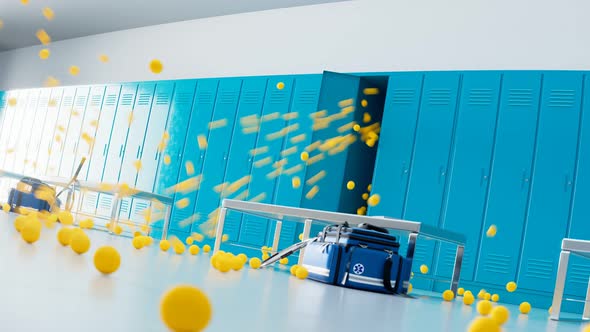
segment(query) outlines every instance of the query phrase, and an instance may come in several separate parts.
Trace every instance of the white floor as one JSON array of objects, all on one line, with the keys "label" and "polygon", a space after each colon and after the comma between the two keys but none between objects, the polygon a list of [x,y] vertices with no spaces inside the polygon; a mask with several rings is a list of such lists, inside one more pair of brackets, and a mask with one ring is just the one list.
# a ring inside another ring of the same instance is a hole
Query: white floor
[{"label": "white floor", "polygon": [[[57,226],[54,230],[43,229],[42,238],[33,245],[25,244],[13,227],[13,216],[0,212],[0,331],[167,331],[159,316],[160,297],[169,287],[182,283],[194,284],[208,293],[213,304],[213,319],[207,331],[307,332],[384,331],[464,331],[470,320],[476,316],[475,306],[467,307],[460,302],[446,303],[437,297],[406,298],[352,290],[294,278],[284,271],[269,269],[222,273],[210,267],[208,253],[191,257],[187,250],[183,256],[159,251],[157,246],[137,250],[132,247],[130,239],[117,237],[96,231],[87,232],[92,238],[91,250],[83,255],[76,255],[70,248],[59,245],[56,239]],[[580,331],[582,324],[577,322],[555,322],[548,320],[548,311],[534,309],[528,316],[518,315],[517,307],[509,306],[513,314],[504,331]],[[103,244],[109,244],[118,248],[122,256],[121,269],[111,276],[103,276],[95,270],[92,261],[94,250]]]}]

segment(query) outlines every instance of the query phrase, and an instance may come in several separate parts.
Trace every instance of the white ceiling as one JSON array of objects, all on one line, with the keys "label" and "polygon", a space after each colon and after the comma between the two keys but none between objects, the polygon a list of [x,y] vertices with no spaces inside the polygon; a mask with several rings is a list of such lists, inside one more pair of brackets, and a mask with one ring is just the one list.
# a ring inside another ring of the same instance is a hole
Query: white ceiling
[{"label": "white ceiling", "polygon": [[[41,28],[45,29],[55,41],[139,27],[188,20],[257,11],[342,1],[344,0],[29,0],[29,5],[23,5],[20,0],[0,0],[0,19],[4,22],[4,26],[0,31],[0,52],[12,49],[40,44],[34,33]],[[51,7],[55,13],[55,19],[50,22],[45,19],[41,12],[43,7]]]}]

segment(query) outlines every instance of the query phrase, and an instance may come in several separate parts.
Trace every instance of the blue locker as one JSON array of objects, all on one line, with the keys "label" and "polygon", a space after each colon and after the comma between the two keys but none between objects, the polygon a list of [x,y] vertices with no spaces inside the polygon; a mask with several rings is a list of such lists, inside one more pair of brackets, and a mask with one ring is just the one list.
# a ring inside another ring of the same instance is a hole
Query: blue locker
[{"label": "blue locker", "polygon": [[[283,173],[278,179],[275,192],[275,204],[296,207],[300,207],[303,193],[303,184],[296,188],[293,187],[292,182],[293,177],[298,176],[302,182],[305,178],[306,164],[300,160],[300,154],[311,142],[313,134],[312,128],[313,122],[309,115],[317,111],[317,108],[321,83],[321,75],[296,76],[290,114],[297,114],[296,118],[290,120],[287,125],[299,124],[299,129],[288,134],[283,143],[282,151],[287,151],[287,156],[280,155],[288,160],[285,169],[288,173]],[[298,236],[303,230],[303,224],[289,221],[284,221],[282,225],[279,248],[285,248],[294,243],[299,241]],[[297,138],[293,143],[292,139],[302,134],[306,137],[300,142]],[[289,150],[295,148],[297,150]],[[301,166],[299,170],[298,165]]]},{"label": "blue locker", "polygon": [[[293,77],[273,77],[268,80],[267,89],[262,114],[262,120],[256,143],[256,148],[268,147],[268,152],[263,154],[259,154],[254,157],[253,164],[251,171],[251,180],[248,188],[250,200],[253,200],[264,203],[273,203],[275,187],[277,177],[266,177],[277,169],[273,168],[273,163],[281,159],[280,154],[283,144],[284,137],[274,137],[275,134],[285,127],[286,122],[281,115],[288,113],[291,102],[291,96],[293,89]],[[244,215],[240,231],[239,242],[247,245],[262,246],[267,241],[267,237],[269,233],[269,223],[266,219],[254,217],[249,215]],[[280,90],[277,86],[280,82],[284,83],[284,88]],[[265,158],[271,158],[269,163],[264,162]],[[277,118],[271,115],[278,113],[279,117]]]},{"label": "blue locker", "polygon": [[[457,102],[458,91],[460,83],[460,74],[452,72],[433,72],[425,75],[421,105],[411,166],[403,219],[419,221],[423,223],[438,226],[448,166]],[[414,259],[414,271],[418,270],[422,263],[432,267],[434,242],[426,239],[417,242]],[[413,285],[417,288],[430,288],[432,283],[424,280],[414,280]],[[406,244],[403,240],[402,244],[405,248]]]},{"label": "blue locker", "polygon": [[30,133],[32,130],[32,125],[35,118],[39,97],[40,91],[39,89],[31,89],[27,91],[26,103],[21,112],[17,113],[17,117],[18,123],[13,123],[13,127],[19,135],[12,135],[10,146],[15,149],[14,153],[10,154],[7,165],[4,167],[7,169],[18,173],[22,173],[24,169],[24,161],[26,156],[27,148],[30,139],[30,135],[23,135],[23,133]]},{"label": "blue locker", "polygon": [[187,133],[195,93],[197,84],[197,80],[182,80],[176,82],[171,108],[167,119],[166,130],[170,136],[164,152],[170,156],[172,160],[167,166],[163,161],[162,155],[157,156],[159,161],[155,187],[154,192],[161,194],[165,194],[165,189],[177,183],[178,179],[179,171],[182,166],[180,163]]},{"label": "blue locker", "polygon": [[48,176],[58,176],[59,169],[62,153],[63,155],[65,144],[64,146],[65,136],[69,122],[76,92],[76,88],[70,87],[64,89],[62,100],[59,111],[57,120],[55,125],[54,134],[52,138],[52,144],[50,150],[48,162],[45,174]]},{"label": "blue locker", "polygon": [[31,127],[35,129],[30,131],[30,139],[24,161],[24,174],[31,176],[35,174],[37,163],[37,157],[38,155],[42,137],[42,132],[38,129],[44,128],[45,122],[48,112],[48,106],[51,95],[51,88],[41,89],[37,111]]},{"label": "blue locker", "polygon": [[[89,182],[96,183],[101,181],[107,155],[112,130],[115,126],[114,122],[121,89],[121,85],[110,85],[106,87],[98,119],[98,125],[95,129],[94,142],[92,151],[88,163],[88,172],[86,178]],[[92,214],[96,213],[99,195],[97,193],[87,192],[82,198],[82,204],[81,208],[83,212]]]},{"label": "blue locker", "polygon": [[41,135],[39,150],[37,157],[35,171],[34,169],[35,174],[39,174],[44,175],[46,171],[49,161],[51,148],[54,141],[53,139],[60,108],[64,91],[63,88],[51,88],[51,95],[48,104],[46,117]]},{"label": "blue locker", "polygon": [[[203,166],[206,150],[200,151],[196,143],[199,135],[208,136],[208,125],[212,118],[219,83],[219,79],[205,79],[198,81],[195,95],[195,99],[191,114],[190,120],[183,152],[181,165],[185,165],[187,161],[193,162],[195,174],[191,175],[187,174],[185,167],[180,167],[178,182],[182,182],[200,174]],[[173,207],[171,216],[170,229],[189,233],[192,225],[186,221],[191,220],[191,216],[194,210],[197,196],[197,191],[193,191],[189,193],[183,193],[179,192],[174,195],[175,204],[182,199],[187,198],[190,204],[184,209],[177,209]],[[179,162],[173,160],[170,162]]]},{"label": "blue locker", "polygon": [[89,166],[93,148],[95,147],[95,141],[98,123],[105,93],[106,86],[98,85],[91,87],[86,111],[81,129],[80,137],[78,141],[78,146],[74,160],[74,167],[77,167],[77,165],[84,156],[87,159],[80,172],[78,179],[84,180],[87,179]]},{"label": "blue locker", "polygon": [[[203,180],[199,191],[197,195],[195,208],[193,214],[199,217],[199,221],[191,226],[191,231],[201,233],[203,230],[200,225],[207,222],[211,213],[218,208],[220,200],[220,194],[213,189],[223,183],[230,148],[230,144],[235,121],[236,113],[242,85],[242,79],[220,79],[212,120],[211,123],[216,123],[224,120],[226,124],[218,128],[210,128],[208,138],[208,147],[205,156],[202,170],[203,176]],[[203,226],[206,231],[213,231],[214,228],[207,226]],[[208,223],[212,227],[212,223]]]},{"label": "blue locker", "polygon": [[477,282],[489,283],[503,287],[508,281],[515,280],[524,219],[530,184],[530,179],[542,78],[540,73],[533,72],[508,72],[503,75],[501,96],[492,161],[491,175],[482,233],[493,224],[497,226],[498,232],[494,238],[487,238],[484,233],[481,240],[475,278]]},{"label": "blue locker", "polygon": [[397,218],[401,218],[408,182],[410,165],[422,92],[423,73],[395,73],[390,76],[385,105],[372,185],[372,190],[381,196],[381,203],[373,207],[368,208],[368,215],[377,216],[385,216]]},{"label": "blue locker", "polygon": [[6,103],[4,108],[2,112],[2,116],[3,120],[2,127],[0,133],[0,167],[3,167],[7,155],[8,143],[10,136],[12,125],[16,112],[16,105],[11,105],[7,102],[17,98],[18,98],[18,91],[8,91],[4,96]]},{"label": "blue locker", "polygon": [[[152,107],[152,103],[154,96],[155,83],[141,83],[138,88],[136,101],[133,109],[132,114],[128,120],[129,127],[125,144],[123,151],[123,159],[119,176],[119,183],[123,184],[127,184],[131,187],[135,187],[136,183],[137,171],[135,163],[141,156],[141,151],[146,135],[146,130]],[[132,198],[125,198],[121,200],[121,205],[119,217],[123,219],[129,219],[130,215]]]},{"label": "blue locker", "polygon": [[70,119],[64,141],[64,145],[58,176],[65,178],[70,178],[73,174],[74,169],[80,161],[75,159],[79,140],[80,140],[81,132],[87,105],[88,97],[90,91],[90,87],[78,87],[76,90],[76,94],[73,107],[71,111]]},{"label": "blue locker", "polygon": [[[461,94],[449,175],[449,181],[443,211],[443,228],[464,234],[467,238],[461,275],[461,280],[473,280],[476,254],[479,247],[479,242],[491,163],[491,157],[499,103],[499,98],[501,83],[501,72],[468,72],[463,75]],[[438,256],[435,274],[440,277],[450,278],[453,270],[456,250],[456,246],[442,242]]]},{"label": "blue locker", "polygon": [[[114,122],[113,120],[108,146],[106,149],[106,159],[101,179],[104,183],[114,184],[118,182],[124,153],[125,144],[129,127],[129,117],[133,109],[136,102],[136,94],[138,91],[138,84],[124,84],[121,88]],[[113,196],[106,194],[100,194],[97,206],[97,214],[104,216],[110,216],[113,202]]]},{"label": "blue locker", "polygon": [[582,96],[583,74],[579,72],[550,72],[543,75],[542,99],[540,111],[529,206],[526,219],[518,278],[519,288],[542,291],[551,290],[554,285],[562,238],[566,236],[572,195]]},{"label": "blue locker", "polygon": [[[590,218],[590,185],[590,77],[587,73],[584,82],[583,110],[582,113],[580,134],[578,148],[578,155],[574,188],[574,193],[571,214],[571,219],[568,232],[568,237],[578,239],[590,240],[590,227],[588,227],[588,221]],[[590,275],[590,264],[587,259],[572,255],[570,258],[568,276],[565,292],[567,295],[574,296],[583,297],[587,289],[587,285]]]},{"label": "blue locker", "polygon": [[[166,122],[170,108],[175,86],[173,81],[157,82],[151,110],[139,158],[141,161],[141,168],[138,173],[135,183],[136,188],[143,191],[151,192],[154,186],[158,164],[161,158],[161,154],[159,151],[159,146],[164,136],[166,129]],[[133,199],[131,211],[131,220],[138,222],[144,222],[143,212],[149,205],[149,201],[137,199]]]},{"label": "blue locker", "polygon": [[[254,117],[260,118],[263,104],[267,87],[267,78],[263,77],[253,77],[245,79],[242,84],[241,92],[232,136],[230,144],[229,156],[225,172],[224,182],[231,184],[236,184],[244,177],[250,175],[250,171],[254,157],[250,154],[250,150],[255,148],[257,134],[253,133],[244,132],[242,124],[243,119],[250,119]],[[238,239],[242,216],[241,213],[229,211],[226,217],[224,229],[224,234],[228,235],[230,241],[234,242]],[[231,198],[239,197],[249,187],[246,183],[237,190],[230,189],[231,193],[226,197]]]}]

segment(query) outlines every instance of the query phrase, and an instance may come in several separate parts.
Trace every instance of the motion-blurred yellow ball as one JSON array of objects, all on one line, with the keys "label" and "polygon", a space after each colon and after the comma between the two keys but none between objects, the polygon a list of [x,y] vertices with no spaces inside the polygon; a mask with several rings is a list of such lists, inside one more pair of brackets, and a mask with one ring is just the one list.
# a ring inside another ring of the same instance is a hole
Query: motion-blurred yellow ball
[{"label": "motion-blurred yellow ball", "polygon": [[301,181],[299,177],[296,176],[292,178],[292,187],[295,188],[295,189],[300,187],[301,183]]},{"label": "motion-blurred yellow ball", "polygon": [[491,294],[489,293],[485,293],[483,299],[489,301],[491,298]]},{"label": "motion-blurred yellow ball", "polygon": [[468,293],[466,292],[463,297],[463,303],[466,305],[472,305],[475,300],[474,296],[470,293]]},{"label": "motion-blurred yellow ball", "polygon": [[83,232],[74,232],[71,237],[70,246],[74,252],[78,254],[82,254],[88,251],[90,247],[90,240],[88,236]]},{"label": "motion-blurred yellow ball", "polygon": [[531,307],[530,303],[526,302],[522,302],[519,306],[519,311],[523,314],[528,314],[530,312],[531,308]]},{"label": "motion-blurred yellow ball", "polygon": [[222,242],[227,242],[229,239],[229,235],[225,234],[223,235],[222,236]]},{"label": "motion-blurred yellow ball", "polygon": [[193,238],[189,236],[190,237],[187,237],[185,241],[187,245],[192,245],[194,241],[194,239]]},{"label": "motion-blurred yellow ball", "polygon": [[511,281],[506,284],[506,290],[509,292],[514,292],[517,288],[517,284],[515,282]]},{"label": "motion-blurred yellow ball", "polygon": [[34,218],[33,218],[26,221],[24,226],[21,231],[21,236],[23,240],[30,244],[31,244],[35,242],[40,238],[41,232],[41,223],[38,219]]},{"label": "motion-blurred yellow ball", "polygon": [[363,193],[361,197],[362,197],[363,200],[368,200],[369,196],[369,194],[367,193]]},{"label": "motion-blurred yellow ball", "polygon": [[262,263],[260,259],[256,257],[252,257],[249,262],[249,266],[254,269],[258,269],[261,265],[261,263]]},{"label": "motion-blurred yellow ball", "polygon": [[460,297],[461,296],[463,295],[465,291],[464,288],[458,288],[457,293]]},{"label": "motion-blurred yellow ball", "polygon": [[413,290],[413,285],[410,283],[409,283],[407,291],[408,294],[412,292]]},{"label": "motion-blurred yellow ball", "polygon": [[280,83],[277,83],[276,87],[279,91],[280,90],[284,89],[285,85],[283,82],[278,82]]},{"label": "motion-blurred yellow ball", "polygon": [[420,267],[420,272],[423,274],[427,274],[429,270],[428,266],[424,264],[423,263]]},{"label": "motion-blurred yellow ball", "polygon": [[11,208],[9,204],[8,203],[4,203],[2,206],[2,210],[6,213],[9,213]]},{"label": "motion-blurred yellow ball", "polygon": [[478,302],[476,307],[478,312],[482,315],[488,315],[491,311],[493,306],[491,302],[487,300],[483,300]]},{"label": "motion-blurred yellow ball", "polygon": [[105,54],[102,54],[98,56],[98,60],[103,63],[105,63],[109,62],[109,56]]},{"label": "motion-blurred yellow ball", "polygon": [[204,245],[203,248],[203,252],[208,253],[212,250],[211,249],[210,245]]},{"label": "motion-blurred yellow ball", "polygon": [[75,76],[77,76],[80,72],[80,68],[77,66],[70,66],[69,71],[70,75]]},{"label": "motion-blurred yellow ball", "polygon": [[300,266],[296,264],[294,265],[290,268],[290,271],[291,275],[296,276],[296,272],[299,267]]},{"label": "motion-blurred yellow ball", "polygon": [[490,238],[495,236],[497,232],[497,228],[496,225],[491,225],[486,232],[486,236]]},{"label": "motion-blurred yellow ball", "polygon": [[499,296],[498,294],[494,294],[491,296],[491,300],[494,302],[498,302],[499,300]]},{"label": "motion-blurred yellow ball", "polygon": [[268,252],[264,252],[262,255],[262,260],[266,260],[270,258],[270,254],[269,256]]},{"label": "motion-blurred yellow ball", "polygon": [[237,271],[241,270],[244,264],[240,258],[236,256],[229,258],[230,265],[233,270]]},{"label": "motion-blurred yellow ball", "polygon": [[237,256],[240,260],[241,260],[244,265],[248,260],[248,258],[245,254],[241,253]]},{"label": "motion-blurred yellow ball", "polygon": [[186,248],[185,248],[184,244],[180,243],[178,243],[174,245],[174,250],[176,254],[180,254],[179,255],[184,253]]},{"label": "motion-blurred yellow ball", "polygon": [[66,210],[58,212],[57,216],[59,221],[62,225],[72,225],[73,223],[73,217],[71,213],[69,211]]},{"label": "motion-blurred yellow ball", "polygon": [[487,317],[477,317],[472,321],[468,327],[467,332],[500,332],[501,330],[500,325],[497,324],[496,321],[491,318]]},{"label": "motion-blurred yellow ball", "polygon": [[484,299],[484,297],[487,292],[486,293],[485,289],[481,289],[478,293],[477,298],[480,299]]},{"label": "motion-blurred yellow ball", "polygon": [[19,232],[23,229],[25,225],[28,220],[28,217],[23,215],[22,215],[15,218],[14,225],[15,229]]},{"label": "motion-blurred yellow ball", "polygon": [[367,107],[368,105],[368,101],[364,99],[361,101],[361,106],[363,107]]},{"label": "motion-blurred yellow ball", "polygon": [[57,236],[58,241],[62,246],[66,246],[69,245],[71,238],[72,233],[72,229],[70,228],[64,228],[66,227],[62,228],[58,231]]},{"label": "motion-blurred yellow ball", "polygon": [[300,155],[300,159],[303,161],[307,161],[309,158],[309,153],[306,151],[302,151]]},{"label": "motion-blurred yellow ball", "polygon": [[367,202],[369,206],[376,206],[380,201],[380,195],[376,194],[372,194],[368,199]]},{"label": "motion-blurred yellow ball", "polygon": [[370,192],[372,189],[372,184],[370,184],[367,186],[367,190]]},{"label": "motion-blurred yellow ball", "polygon": [[582,332],[590,332],[590,324],[589,324],[584,327]]},{"label": "motion-blurred yellow ball", "polygon": [[50,53],[49,49],[41,49],[39,52],[39,58],[43,60],[49,59]]},{"label": "motion-blurred yellow ball", "polygon": [[297,269],[296,273],[296,277],[299,279],[303,279],[302,280],[307,278],[308,276],[308,271],[305,267],[301,266]]},{"label": "motion-blurred yellow ball", "polygon": [[161,317],[166,326],[171,330],[177,332],[194,332],[203,331],[207,326],[211,320],[212,312],[211,304],[207,296],[201,290],[189,285],[180,285],[168,291],[163,295],[160,306]]},{"label": "motion-blurred yellow ball", "polygon": [[91,219],[85,219],[79,222],[79,227],[85,229],[90,229],[94,227],[94,221]]},{"label": "motion-blurred yellow ball", "polygon": [[196,245],[191,245],[189,248],[189,253],[192,255],[196,255],[200,252],[200,248]]},{"label": "motion-blurred yellow ball", "polygon": [[167,240],[161,240],[159,244],[160,249],[165,252],[171,247],[170,242]]},{"label": "motion-blurred yellow ball", "polygon": [[353,129],[356,133],[357,132],[360,130],[360,125],[356,124],[354,126],[353,124]]},{"label": "motion-blurred yellow ball", "polygon": [[118,252],[114,247],[110,246],[103,246],[95,251],[93,262],[94,260],[94,265],[98,271],[104,274],[110,274],[118,270],[121,260],[120,254]]},{"label": "motion-blurred yellow ball", "polygon": [[355,182],[353,181],[348,181],[346,186],[348,190],[353,190],[355,187]]},{"label": "motion-blurred yellow ball", "polygon": [[120,225],[116,225],[113,230],[113,233],[117,235],[118,235],[122,234],[123,230],[123,229]]},{"label": "motion-blurred yellow ball", "polygon": [[442,298],[446,301],[452,301],[454,298],[454,293],[450,290],[445,290],[442,294]]},{"label": "motion-blurred yellow ball", "polygon": [[303,233],[300,233],[298,237],[299,241],[303,241]]},{"label": "motion-blurred yellow ball", "polygon": [[144,242],[141,237],[137,236],[139,237],[134,237],[132,240],[132,244],[136,249],[140,249],[144,246]]},{"label": "motion-blurred yellow ball", "polygon": [[495,320],[497,324],[502,325],[506,322],[508,321],[510,315],[509,310],[505,307],[500,305],[493,308],[490,313],[490,317]]},{"label": "motion-blurred yellow ball", "polygon": [[284,265],[288,264],[289,261],[287,257],[280,259],[279,262],[280,264]]},{"label": "motion-blurred yellow ball", "polygon": [[163,69],[163,65],[161,61],[156,59],[155,59],[151,61],[149,65],[150,70],[154,73],[157,74],[161,73]]}]

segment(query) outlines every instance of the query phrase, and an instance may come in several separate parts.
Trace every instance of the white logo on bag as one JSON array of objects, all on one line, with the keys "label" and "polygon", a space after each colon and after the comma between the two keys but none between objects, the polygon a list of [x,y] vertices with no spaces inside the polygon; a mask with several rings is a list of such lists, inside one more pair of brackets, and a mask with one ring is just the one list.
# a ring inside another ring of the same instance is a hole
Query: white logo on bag
[{"label": "white logo on bag", "polygon": [[364,266],[362,264],[358,263],[353,266],[353,270],[354,274],[360,275],[364,273]]}]

